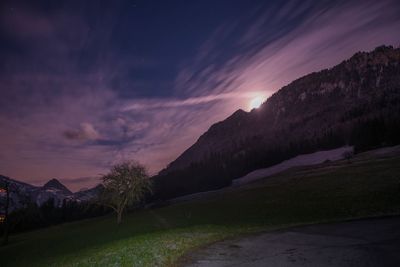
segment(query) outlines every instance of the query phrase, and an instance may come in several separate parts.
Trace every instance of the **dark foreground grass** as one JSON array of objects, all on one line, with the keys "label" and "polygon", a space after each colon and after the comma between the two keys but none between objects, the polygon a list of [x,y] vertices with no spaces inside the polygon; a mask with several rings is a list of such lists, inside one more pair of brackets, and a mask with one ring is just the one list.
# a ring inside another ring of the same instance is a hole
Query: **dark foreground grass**
[{"label": "dark foreground grass", "polygon": [[57,226],[45,229],[12,236],[10,245],[0,248],[0,266],[158,266],[173,265],[175,261],[187,251],[199,246],[239,234],[284,227],[291,225],[335,221],[347,219],[396,214],[400,214],[400,157],[373,159],[366,156],[354,159],[351,165],[345,162],[325,164],[316,167],[290,170],[253,185],[212,194],[207,197],[179,203],[161,208],[142,211],[127,215],[121,225],[117,226],[113,217],[105,217]]}]

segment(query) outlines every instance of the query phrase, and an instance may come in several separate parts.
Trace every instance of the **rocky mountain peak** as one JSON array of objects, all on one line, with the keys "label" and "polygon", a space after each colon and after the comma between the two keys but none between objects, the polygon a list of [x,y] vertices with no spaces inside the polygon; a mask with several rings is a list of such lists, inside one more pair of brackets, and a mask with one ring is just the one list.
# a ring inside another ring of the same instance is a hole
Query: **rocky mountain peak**
[{"label": "rocky mountain peak", "polygon": [[49,180],[42,188],[46,190],[49,189],[54,189],[62,191],[64,193],[68,194],[72,194],[72,192],[65,186],[59,181],[57,179],[53,178],[54,179]]}]

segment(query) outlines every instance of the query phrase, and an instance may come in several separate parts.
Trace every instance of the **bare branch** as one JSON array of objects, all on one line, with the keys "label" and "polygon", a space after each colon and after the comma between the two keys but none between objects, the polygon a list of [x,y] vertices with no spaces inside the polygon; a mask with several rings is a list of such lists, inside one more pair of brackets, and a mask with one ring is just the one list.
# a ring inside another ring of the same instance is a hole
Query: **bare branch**
[{"label": "bare branch", "polygon": [[133,204],[141,201],[148,192],[151,192],[151,183],[145,167],[139,163],[134,161],[128,161],[116,165],[111,168],[110,172],[102,177],[104,189],[101,199],[104,203],[104,205],[112,208],[117,214],[118,223],[120,223],[122,214],[127,205]]}]

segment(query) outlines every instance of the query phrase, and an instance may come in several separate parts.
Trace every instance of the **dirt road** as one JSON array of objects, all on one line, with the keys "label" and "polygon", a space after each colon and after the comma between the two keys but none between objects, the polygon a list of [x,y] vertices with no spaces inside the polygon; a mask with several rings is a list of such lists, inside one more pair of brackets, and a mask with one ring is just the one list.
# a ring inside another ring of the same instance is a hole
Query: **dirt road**
[{"label": "dirt road", "polygon": [[380,266],[391,266],[396,267],[400,266],[400,217],[362,220],[331,224],[312,225],[265,233],[220,242],[194,252],[186,256],[182,262],[182,266],[191,267],[205,266],[209,267],[224,266],[261,266],[288,267],[301,266],[324,267],[338,266],[342,267],[353,266]]}]

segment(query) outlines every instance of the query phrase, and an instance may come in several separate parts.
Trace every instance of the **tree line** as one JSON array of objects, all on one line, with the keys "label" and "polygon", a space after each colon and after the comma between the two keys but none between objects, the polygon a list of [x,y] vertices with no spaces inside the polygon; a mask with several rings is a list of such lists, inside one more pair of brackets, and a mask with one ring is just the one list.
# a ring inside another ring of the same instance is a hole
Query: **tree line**
[{"label": "tree line", "polygon": [[230,185],[233,179],[239,178],[256,169],[269,167],[291,158],[297,155],[332,149],[347,145],[353,146],[356,153],[380,147],[400,144],[400,112],[398,107],[397,109],[390,109],[386,112],[371,116],[357,117],[350,120],[346,119],[347,123],[337,125],[309,136],[294,137],[287,136],[274,143],[264,145],[261,137],[247,140],[242,140],[243,144],[233,144],[233,151],[242,151],[242,153],[211,153],[203,160],[192,164],[184,169],[172,171],[166,174],[154,176],[154,193],[153,200],[163,200],[188,194],[221,188]]}]

